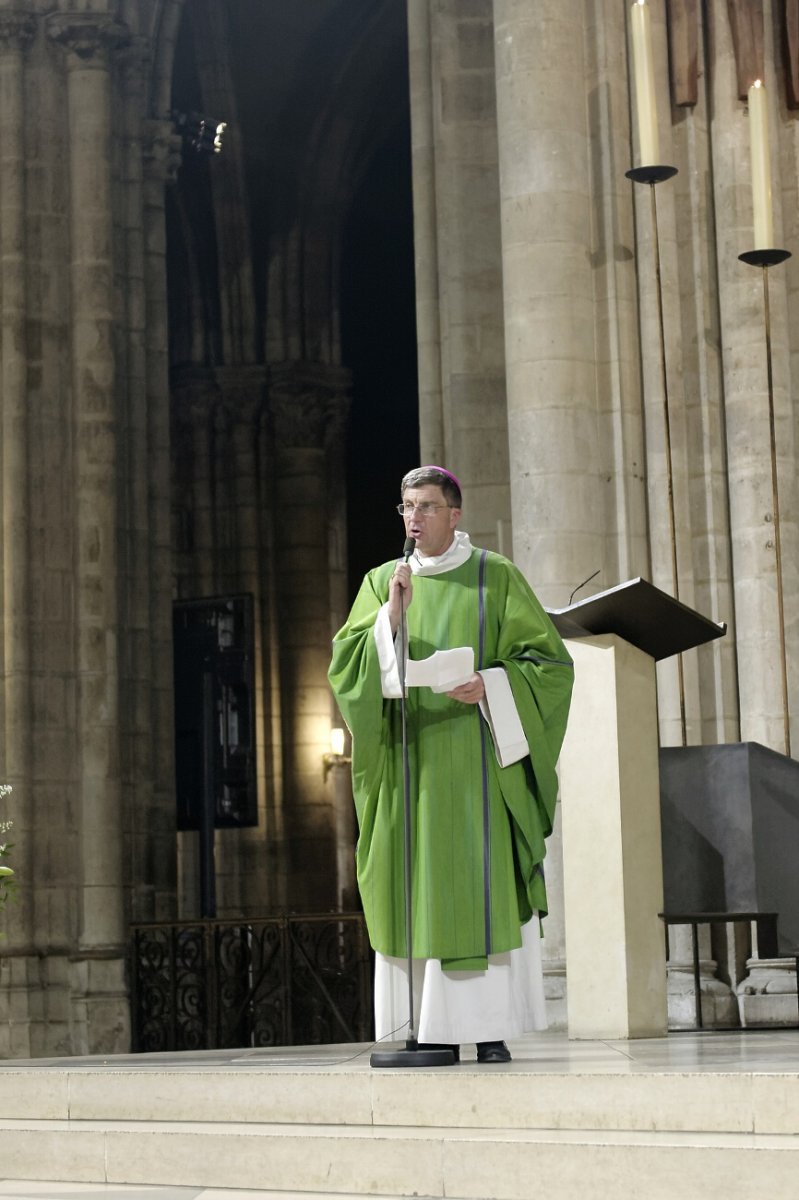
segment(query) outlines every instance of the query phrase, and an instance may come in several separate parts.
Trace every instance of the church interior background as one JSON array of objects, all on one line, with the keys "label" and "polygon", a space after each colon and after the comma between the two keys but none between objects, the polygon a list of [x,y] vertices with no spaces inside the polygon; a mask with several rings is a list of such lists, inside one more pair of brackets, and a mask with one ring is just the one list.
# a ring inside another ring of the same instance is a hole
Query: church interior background
[{"label": "church interior background", "polygon": [[[581,597],[640,575],[727,628],[726,636],[658,667],[660,744],[665,748],[754,744],[779,759],[797,796],[789,734],[799,700],[797,474],[799,323],[799,23],[792,0],[650,0],[658,158],[678,171],[657,186],[626,179],[641,150],[628,3],[617,0],[140,0],[0,1],[0,385],[2,389],[2,766],[19,896],[0,916],[0,1056],[109,1053],[130,1047],[130,928],[210,916],[245,922],[272,914],[354,911],[353,816],[346,770],[322,768],[336,719],[326,681],[330,643],[364,571],[401,550],[401,524],[391,511],[402,472],[419,462],[443,462],[463,480],[471,539],[514,557],[546,606],[557,608],[594,572]],[[765,83],[770,184],[768,241],[755,245],[749,89]],[[562,1022],[567,957],[557,900],[547,924],[544,963],[554,1023]],[[740,1021],[735,981],[717,972],[718,946],[702,943],[702,976],[722,1022]],[[749,991],[797,991],[777,963],[747,961]],[[678,1019],[690,954],[678,938],[672,949],[672,1008]],[[743,251],[792,250],[765,270],[739,261]],[[202,794],[211,795],[213,866],[210,878]],[[550,890],[558,897],[558,834],[551,846]],[[202,758],[209,723],[220,760]]]}]

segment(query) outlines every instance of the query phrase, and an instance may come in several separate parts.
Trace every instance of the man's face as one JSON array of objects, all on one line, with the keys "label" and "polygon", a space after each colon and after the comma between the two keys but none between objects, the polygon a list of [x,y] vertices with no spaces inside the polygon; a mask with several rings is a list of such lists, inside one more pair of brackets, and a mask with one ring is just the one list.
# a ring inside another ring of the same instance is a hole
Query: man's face
[{"label": "man's face", "polygon": [[[440,555],[450,546],[454,538],[454,532],[461,515],[461,509],[449,507],[440,486],[431,484],[426,484],[419,487],[406,489],[402,498],[406,506],[413,505],[414,509],[403,517],[407,536],[416,539],[416,549],[425,557]],[[426,506],[424,510],[419,510],[422,505]]]}]

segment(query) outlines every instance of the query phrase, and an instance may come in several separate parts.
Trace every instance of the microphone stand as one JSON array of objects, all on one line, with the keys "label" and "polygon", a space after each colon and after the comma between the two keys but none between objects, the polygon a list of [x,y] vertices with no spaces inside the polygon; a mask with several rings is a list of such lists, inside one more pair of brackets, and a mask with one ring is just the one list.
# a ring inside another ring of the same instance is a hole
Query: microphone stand
[{"label": "microphone stand", "polygon": [[[405,677],[408,639],[405,601],[401,596],[399,629],[401,694],[400,699],[402,742],[404,816],[404,870],[405,916],[409,1013],[408,1034],[404,1050],[375,1050],[370,1057],[370,1066],[375,1067],[429,1067],[454,1065],[454,1052],[447,1048],[420,1048],[415,1030],[412,940],[413,921],[412,896],[412,859],[413,837],[409,757],[407,740],[406,689]],[[406,563],[415,548],[415,539],[408,538],[402,552]]]}]

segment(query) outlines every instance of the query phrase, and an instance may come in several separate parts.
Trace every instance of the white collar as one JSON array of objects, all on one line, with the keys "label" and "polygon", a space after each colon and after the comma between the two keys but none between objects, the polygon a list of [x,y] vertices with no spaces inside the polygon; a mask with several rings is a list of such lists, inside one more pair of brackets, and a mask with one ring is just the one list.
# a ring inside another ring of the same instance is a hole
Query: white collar
[{"label": "white collar", "polygon": [[472,546],[468,533],[456,529],[453,541],[442,554],[434,556],[423,556],[416,550],[409,560],[413,575],[434,575],[451,570],[464,564],[472,554]]}]

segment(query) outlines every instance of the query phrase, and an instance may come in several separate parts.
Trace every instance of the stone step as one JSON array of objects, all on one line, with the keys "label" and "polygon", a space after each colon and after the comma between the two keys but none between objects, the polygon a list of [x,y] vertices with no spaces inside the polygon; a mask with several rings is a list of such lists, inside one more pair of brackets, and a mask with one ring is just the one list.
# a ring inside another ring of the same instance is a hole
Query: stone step
[{"label": "stone step", "polygon": [[0,1118],[82,1122],[119,1121],[333,1125],[385,1128],[426,1127],[493,1129],[590,1130],[794,1134],[799,1106],[799,1075],[786,1072],[688,1071],[568,1072],[532,1071],[523,1064],[478,1069],[467,1064],[435,1071],[350,1070],[337,1073],[325,1069],[271,1070],[264,1065],[169,1069],[159,1066],[118,1069],[110,1059],[109,1066],[18,1070],[6,1065],[0,1077]]},{"label": "stone step", "polygon": [[[3,1180],[0,1174],[0,1200],[188,1200],[362,1200],[361,1196],[350,1193],[311,1193],[307,1192],[221,1188],[198,1189],[194,1187],[147,1185],[68,1183],[61,1181],[30,1180],[14,1181]],[[381,1200],[404,1200],[398,1196],[381,1198]],[[416,1200],[433,1200],[433,1198],[420,1197]]]},{"label": "stone step", "polygon": [[[70,1183],[63,1181],[26,1180],[16,1181],[3,1180],[0,1174],[0,1200],[363,1200],[362,1196],[352,1193],[277,1191],[272,1189],[200,1188],[181,1185],[108,1184]],[[383,1196],[380,1200],[406,1200],[399,1196]],[[418,1197],[414,1200],[438,1200],[431,1197]]]},{"label": "stone step", "polygon": [[0,1123],[0,1160],[5,1178],[244,1189],[309,1194],[316,1200],[323,1196],[444,1197],[466,1200],[528,1200],[532,1193],[554,1200],[587,1200],[636,1195],[652,1200],[673,1200],[675,1195],[732,1200],[759,1194],[766,1180],[770,1200],[796,1200],[799,1165],[799,1138],[795,1135],[642,1132],[613,1130],[456,1129],[451,1127],[365,1128],[361,1126],[283,1124],[3,1119]]},{"label": "stone step", "polygon": [[84,1183],[88,1199],[99,1185],[189,1189],[194,1200],[198,1189],[239,1189],[238,1200],[272,1191],[280,1200],[410,1196],[456,1200],[528,1200],[533,1193],[551,1200],[615,1200],[619,1198],[731,1200],[760,1192],[765,1179],[770,1200],[796,1200],[799,1171],[799,1071],[795,1033],[692,1035],[638,1042],[572,1043],[559,1034],[532,1036],[515,1046],[512,1064],[480,1067],[470,1060],[442,1070],[376,1070],[369,1067],[368,1049],[353,1054],[352,1047],[295,1048],[0,1063],[0,1179],[59,1180],[51,1195],[63,1200]]}]

